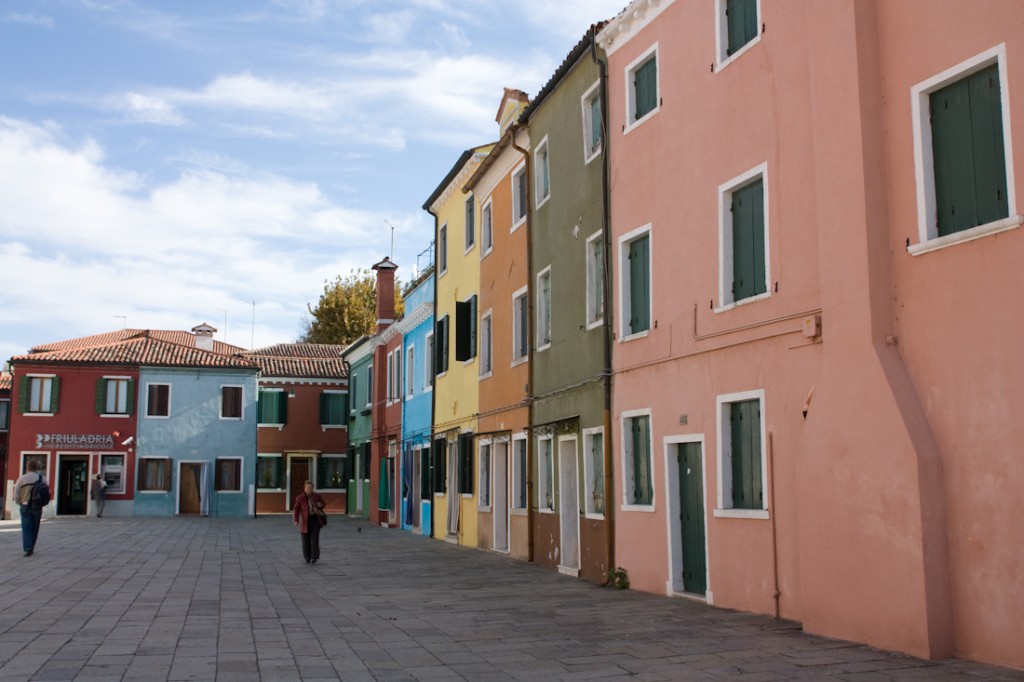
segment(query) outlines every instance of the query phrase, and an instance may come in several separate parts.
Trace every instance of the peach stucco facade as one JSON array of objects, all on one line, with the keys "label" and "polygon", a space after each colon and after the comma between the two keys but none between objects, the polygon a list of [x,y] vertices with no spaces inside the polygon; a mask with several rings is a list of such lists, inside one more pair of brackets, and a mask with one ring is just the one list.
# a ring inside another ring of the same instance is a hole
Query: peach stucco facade
[{"label": "peach stucco facade", "polygon": [[[1016,271],[1024,260],[1024,235],[1016,199],[1022,192],[1020,112],[1024,102],[1024,3],[840,0],[829,2],[757,2],[758,34],[730,56],[723,48],[723,2],[636,1],[603,30],[598,40],[607,52],[612,246],[615,317],[613,439],[615,450],[616,564],[627,569],[632,587],[659,593],[684,593],[681,513],[695,493],[682,482],[694,467],[680,464],[683,450],[700,453],[706,600],[716,605],[797,619],[809,631],[930,657],[956,656],[1024,668],[1024,538],[1015,527],[1024,510],[1024,461],[1021,457],[1024,361],[1017,347],[1024,320]],[[992,63],[999,67],[1009,217],[940,239],[934,235],[928,93]],[[764,286],[755,295],[735,300],[730,231],[736,198],[753,183],[763,190]],[[758,504],[734,505],[731,419],[744,404],[756,410]],[[631,325],[631,249],[639,239],[649,243],[649,326],[639,332]],[[657,60],[657,104],[638,120],[631,114],[631,77],[652,54]],[[651,496],[637,503],[631,481],[636,424],[649,429]]]}]

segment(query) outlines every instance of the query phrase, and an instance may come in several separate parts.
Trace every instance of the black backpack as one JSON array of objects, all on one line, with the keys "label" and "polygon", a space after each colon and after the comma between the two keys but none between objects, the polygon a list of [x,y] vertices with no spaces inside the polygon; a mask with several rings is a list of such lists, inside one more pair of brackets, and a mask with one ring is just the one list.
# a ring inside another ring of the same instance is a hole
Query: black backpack
[{"label": "black backpack", "polygon": [[40,509],[46,506],[51,501],[51,492],[48,484],[40,473],[38,480],[33,485],[28,502],[28,506],[32,508]]}]

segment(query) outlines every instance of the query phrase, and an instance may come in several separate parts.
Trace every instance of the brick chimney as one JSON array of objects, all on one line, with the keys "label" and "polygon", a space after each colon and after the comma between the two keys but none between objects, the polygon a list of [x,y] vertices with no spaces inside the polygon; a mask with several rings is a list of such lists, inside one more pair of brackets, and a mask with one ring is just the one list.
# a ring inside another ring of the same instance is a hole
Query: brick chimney
[{"label": "brick chimney", "polygon": [[194,344],[197,349],[212,351],[214,346],[214,341],[213,336],[217,329],[205,323],[190,329],[194,335]]},{"label": "brick chimney", "polygon": [[394,273],[398,266],[391,262],[386,256],[382,261],[372,266],[377,275],[376,288],[376,328],[375,333],[379,333],[395,322],[395,277]]}]

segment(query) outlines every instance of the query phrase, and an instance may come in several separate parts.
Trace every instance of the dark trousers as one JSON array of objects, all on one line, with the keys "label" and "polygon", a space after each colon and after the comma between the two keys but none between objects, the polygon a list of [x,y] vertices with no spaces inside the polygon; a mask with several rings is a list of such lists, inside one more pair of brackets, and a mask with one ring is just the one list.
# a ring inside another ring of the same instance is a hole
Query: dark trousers
[{"label": "dark trousers", "polygon": [[42,509],[31,508],[27,505],[21,505],[20,509],[21,517],[21,524],[23,544],[23,551],[27,552],[33,551],[38,536],[42,513]]},{"label": "dark trousers", "polygon": [[301,533],[303,555],[306,562],[317,561],[320,555],[319,536],[321,525],[319,520],[312,514],[307,523],[308,533]]}]

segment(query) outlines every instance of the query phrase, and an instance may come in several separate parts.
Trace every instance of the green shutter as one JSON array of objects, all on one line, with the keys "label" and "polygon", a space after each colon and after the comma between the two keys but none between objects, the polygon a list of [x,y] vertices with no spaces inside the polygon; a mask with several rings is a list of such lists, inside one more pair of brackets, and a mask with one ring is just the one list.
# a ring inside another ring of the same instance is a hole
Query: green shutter
[{"label": "green shutter", "polygon": [[22,414],[26,413],[28,410],[30,395],[30,378],[27,376],[23,376],[19,378],[18,393],[18,412]]},{"label": "green shutter", "polygon": [[732,462],[732,485],[733,507],[744,509],[762,509],[760,421],[760,401],[754,400],[730,404]]},{"label": "green shutter", "polygon": [[60,377],[55,376],[51,380],[51,389],[50,412],[54,414],[58,413],[59,405],[60,383]]},{"label": "green shutter", "polygon": [[324,459],[319,455],[315,458],[316,470],[316,486],[319,490],[327,487],[327,468],[324,463]]},{"label": "green shutter", "polygon": [[328,394],[322,392],[319,397],[319,424],[324,425],[329,424],[329,409]]},{"label": "green shutter", "polygon": [[277,398],[277,418],[276,423],[285,424],[287,420],[288,394],[284,391],[279,391]]},{"label": "green shutter", "polygon": [[446,441],[443,437],[433,440],[432,458],[432,469],[433,493],[441,493],[445,492],[445,465]]},{"label": "green shutter", "polygon": [[650,323],[650,303],[649,236],[646,235],[635,240],[629,244],[630,308],[629,330],[632,335],[649,329]]},{"label": "green shutter", "polygon": [[471,195],[466,201],[465,207],[466,239],[465,245],[467,249],[475,243],[475,209],[474,200]]},{"label": "green shutter", "polygon": [[633,417],[632,422],[633,494],[635,504],[650,504],[653,498],[652,484],[650,474],[649,429],[649,416]]},{"label": "green shutter", "polygon": [[134,415],[136,388],[136,382],[132,379],[128,379],[126,389],[126,414],[130,415]]},{"label": "green shutter", "polygon": [[283,488],[286,477],[286,473],[285,456],[276,457],[276,478],[274,483],[274,487],[279,488]]},{"label": "green shutter", "polygon": [[763,181],[758,180],[753,183],[733,192],[731,205],[733,248],[733,277],[732,288],[733,300],[737,301],[767,292],[765,252]]},{"label": "green shutter", "polygon": [[471,338],[470,317],[471,301],[456,301],[456,340],[455,359],[459,361],[464,361],[471,358],[470,346]]},{"label": "green shutter", "polygon": [[477,355],[477,332],[477,296],[473,295],[469,301],[470,305],[469,312],[469,342],[470,358],[475,358]]},{"label": "green shutter", "polygon": [[95,414],[104,414],[106,411],[106,392],[107,380],[101,377],[96,380],[95,407]]},{"label": "green shutter", "polygon": [[758,35],[757,0],[727,0],[727,7],[726,11],[728,31],[728,45],[727,54],[732,55]]},{"label": "green shutter", "polygon": [[657,75],[656,56],[652,57],[634,72],[635,113],[634,118],[638,120],[654,109],[657,105]]}]

